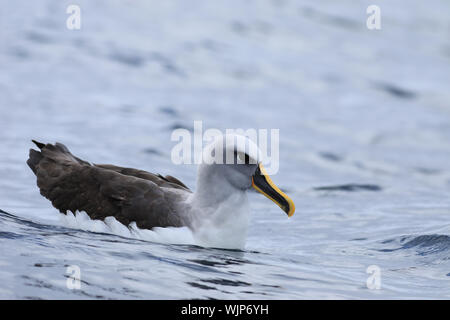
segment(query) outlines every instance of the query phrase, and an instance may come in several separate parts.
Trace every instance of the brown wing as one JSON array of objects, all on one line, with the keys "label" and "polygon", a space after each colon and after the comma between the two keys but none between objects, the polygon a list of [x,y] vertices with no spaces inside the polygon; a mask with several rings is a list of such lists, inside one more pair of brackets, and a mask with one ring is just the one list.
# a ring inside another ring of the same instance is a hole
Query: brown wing
[{"label": "brown wing", "polygon": [[93,165],[72,155],[66,147],[60,143],[52,144],[44,144],[33,141],[42,151],[31,150],[27,163],[36,175],[41,194],[51,201],[53,205],[63,213],[70,211],[84,211],[93,219],[103,219],[109,216],[114,216],[117,220],[126,225],[134,221],[141,228],[147,228],[185,225],[183,219],[174,209],[174,205],[181,197],[180,192],[170,192],[171,189],[181,189],[190,192],[184,184],[145,171],[108,165]]},{"label": "brown wing", "polygon": [[189,188],[179,180],[169,175],[165,176],[165,177],[159,174],[153,174],[146,171],[137,169],[122,167],[117,166],[108,164],[95,164],[95,166],[106,169],[114,171],[125,175],[132,176],[151,181],[155,183],[159,186],[176,188],[178,189],[189,190]]}]

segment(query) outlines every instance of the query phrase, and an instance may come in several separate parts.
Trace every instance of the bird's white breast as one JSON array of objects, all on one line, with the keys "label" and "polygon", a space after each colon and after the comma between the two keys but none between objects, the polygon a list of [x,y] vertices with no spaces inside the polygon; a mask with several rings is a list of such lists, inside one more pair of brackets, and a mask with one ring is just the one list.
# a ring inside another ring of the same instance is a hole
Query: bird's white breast
[{"label": "bird's white breast", "polygon": [[[199,212],[197,217],[194,217],[193,230],[195,242],[199,245],[207,247],[223,248],[228,249],[244,249],[249,221],[249,207],[246,191],[237,191],[230,194],[228,198],[220,203],[211,211],[205,211]],[[194,204],[193,210],[196,209]]]}]

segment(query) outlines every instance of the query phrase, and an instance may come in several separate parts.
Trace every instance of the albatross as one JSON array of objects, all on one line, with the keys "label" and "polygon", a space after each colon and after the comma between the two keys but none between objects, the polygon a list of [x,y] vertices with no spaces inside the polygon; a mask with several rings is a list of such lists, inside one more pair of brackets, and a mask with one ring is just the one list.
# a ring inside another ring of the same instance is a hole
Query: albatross
[{"label": "albatross", "polygon": [[31,149],[27,163],[36,176],[41,195],[50,200],[53,206],[64,214],[84,211],[92,219],[102,220],[111,216],[127,227],[133,222],[141,229],[151,229],[157,227],[189,227],[197,244],[207,247],[234,249],[244,249],[250,213],[246,192],[252,187],[274,202],[290,217],[294,214],[295,208],[293,201],[274,184],[264,168],[260,150],[249,138],[239,135],[223,135],[203,149],[203,157],[208,156],[214,161],[204,161],[198,166],[196,191],[191,191],[181,180],[169,175],[164,176],[142,170],[106,164],[93,164],[75,156],[62,143],[46,144],[32,140],[39,150]]}]

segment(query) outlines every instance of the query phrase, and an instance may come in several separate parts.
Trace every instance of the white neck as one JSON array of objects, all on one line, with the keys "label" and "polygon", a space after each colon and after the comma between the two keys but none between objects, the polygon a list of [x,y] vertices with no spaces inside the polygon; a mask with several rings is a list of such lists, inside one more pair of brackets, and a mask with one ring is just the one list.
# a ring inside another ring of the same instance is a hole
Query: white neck
[{"label": "white neck", "polygon": [[246,237],[249,221],[249,209],[246,191],[235,188],[221,176],[221,171],[214,166],[206,165],[201,165],[199,168],[196,192],[192,196],[190,200],[191,209],[192,227],[195,238],[199,245],[211,247],[234,249],[244,249]]}]

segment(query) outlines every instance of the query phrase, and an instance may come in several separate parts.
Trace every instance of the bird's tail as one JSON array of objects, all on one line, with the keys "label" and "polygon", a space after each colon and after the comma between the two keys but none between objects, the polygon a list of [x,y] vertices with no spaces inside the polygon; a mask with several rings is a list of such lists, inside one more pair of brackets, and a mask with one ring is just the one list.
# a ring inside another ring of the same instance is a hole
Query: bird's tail
[{"label": "bird's tail", "polygon": [[[42,159],[43,157],[42,153],[33,149],[30,149],[29,153],[29,157],[27,161],[28,166],[30,167],[32,171],[36,174],[36,167]],[[33,144],[34,142],[38,148],[41,149],[45,146],[45,144],[32,140]]]},{"label": "bird's tail", "polygon": [[30,148],[29,157],[27,164],[36,175],[39,168],[39,163],[44,159],[50,160],[57,163],[61,165],[70,163],[75,162],[81,164],[90,165],[90,163],[80,159],[71,154],[65,145],[57,142],[54,144],[45,144],[37,141],[33,140],[32,141],[39,149],[39,151]]}]

